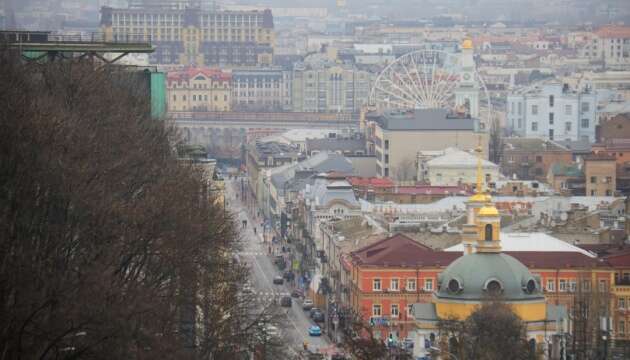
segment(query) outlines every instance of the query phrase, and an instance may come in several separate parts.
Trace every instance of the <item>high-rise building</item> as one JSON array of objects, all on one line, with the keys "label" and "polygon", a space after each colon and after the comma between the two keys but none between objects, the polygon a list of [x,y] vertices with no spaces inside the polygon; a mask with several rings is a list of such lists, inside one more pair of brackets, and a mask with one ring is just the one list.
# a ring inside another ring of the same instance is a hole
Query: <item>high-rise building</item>
[{"label": "high-rise building", "polygon": [[132,3],[134,6],[126,9],[103,7],[101,11],[101,26],[107,40],[119,41],[150,40],[157,48],[150,58],[150,62],[156,64],[175,64],[195,66],[254,66],[271,64],[274,46],[273,19],[271,10],[257,11],[221,11],[200,7],[199,1],[195,1],[184,7],[181,1],[156,1],[150,6],[139,0]]}]

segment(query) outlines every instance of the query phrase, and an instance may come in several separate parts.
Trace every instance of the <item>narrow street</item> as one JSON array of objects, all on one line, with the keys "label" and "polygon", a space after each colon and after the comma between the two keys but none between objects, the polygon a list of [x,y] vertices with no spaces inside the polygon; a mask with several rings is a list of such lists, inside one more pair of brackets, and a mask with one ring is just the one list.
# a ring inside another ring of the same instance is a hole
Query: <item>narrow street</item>
[{"label": "narrow street", "polygon": [[[225,179],[227,205],[240,226],[243,220],[247,220],[247,226],[241,229],[242,233],[243,248],[238,256],[250,265],[251,273],[251,282],[257,298],[260,303],[269,303],[275,300],[279,307],[281,297],[290,295],[292,290],[286,282],[282,285],[273,285],[273,278],[282,274],[272,262],[271,257],[268,253],[268,244],[263,242],[260,226],[255,235],[252,225],[258,225],[261,221],[256,221],[243,205],[239,187],[235,186],[236,180]],[[306,340],[310,351],[326,353],[331,351],[333,345],[326,336],[313,337],[308,335],[308,328],[316,324],[309,318],[309,312],[302,310],[302,298],[292,298],[292,308],[279,308],[287,314],[283,318],[280,328],[283,338],[287,340],[287,345],[294,349],[296,353],[302,349]],[[237,200],[236,193],[239,196]]]}]

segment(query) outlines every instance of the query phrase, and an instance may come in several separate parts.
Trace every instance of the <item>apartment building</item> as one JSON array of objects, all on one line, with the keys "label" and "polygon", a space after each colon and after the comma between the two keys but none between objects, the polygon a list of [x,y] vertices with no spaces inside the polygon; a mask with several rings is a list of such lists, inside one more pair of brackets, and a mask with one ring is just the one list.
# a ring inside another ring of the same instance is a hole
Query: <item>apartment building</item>
[{"label": "apartment building", "polygon": [[479,120],[468,117],[457,117],[442,109],[424,109],[422,110],[398,111],[388,111],[382,114],[367,114],[368,126],[376,160],[378,177],[389,177],[399,180],[412,180],[416,175],[416,167],[417,155],[420,151],[441,150],[451,147],[466,151],[472,150],[481,145],[485,157],[487,157],[488,141],[488,134],[479,130]]},{"label": "apartment building", "polygon": [[317,53],[307,57],[304,62],[295,64],[292,77],[292,103],[293,111],[304,112],[358,112],[363,105],[367,103],[374,74],[349,64],[341,64],[324,54]]},{"label": "apartment building", "polygon": [[156,47],[156,51],[150,55],[150,62],[156,64],[173,64],[197,66],[254,66],[264,64],[271,64],[274,45],[273,18],[271,10],[257,11],[224,11],[205,9],[198,7],[186,7],[162,5],[135,7],[123,9],[119,8],[103,7],[101,11],[101,28],[107,40],[114,41],[143,41],[150,40]]},{"label": "apartment building", "polygon": [[232,81],[233,86],[232,99],[233,109],[240,111],[287,111],[291,110],[291,71],[285,71],[281,68],[270,68],[242,69],[234,69],[232,72]]},{"label": "apartment building", "polygon": [[594,61],[603,61],[605,65],[613,67],[620,65],[626,65],[630,64],[630,27],[624,26],[606,25],[593,32],[593,35],[588,37],[586,41],[579,51],[581,55]]},{"label": "apartment building", "polygon": [[167,107],[168,111],[230,111],[231,101],[231,75],[220,70],[203,68],[189,68],[183,71],[169,72],[167,78]]},{"label": "apartment building", "polygon": [[616,160],[614,156],[601,153],[602,154],[595,154],[584,157],[584,169],[586,192],[586,196],[614,196],[616,189]]},{"label": "apartment building", "polygon": [[515,135],[530,138],[539,138],[549,140],[587,140],[591,142],[595,142],[595,129],[598,121],[597,112],[596,94],[588,89],[583,91],[573,91],[565,84],[549,84],[522,94],[513,94],[507,96],[507,127]]}]

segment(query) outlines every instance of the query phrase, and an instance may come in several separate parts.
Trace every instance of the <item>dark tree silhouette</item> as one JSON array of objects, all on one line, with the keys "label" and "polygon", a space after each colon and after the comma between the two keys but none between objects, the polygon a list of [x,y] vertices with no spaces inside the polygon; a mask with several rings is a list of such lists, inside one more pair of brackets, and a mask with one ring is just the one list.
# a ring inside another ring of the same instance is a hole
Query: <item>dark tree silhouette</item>
[{"label": "dark tree silhouette", "polygon": [[178,136],[168,124],[149,118],[147,102],[133,90],[136,85],[125,69],[107,67],[96,69],[90,62],[22,63],[18,55],[0,48],[0,304],[0,359],[181,359],[194,358],[217,359],[253,350],[260,346],[260,326],[272,317],[268,311],[252,312],[252,298],[239,294],[239,285],[247,281],[248,269],[232,259],[238,234],[229,215],[214,200],[202,170],[177,158]]}]

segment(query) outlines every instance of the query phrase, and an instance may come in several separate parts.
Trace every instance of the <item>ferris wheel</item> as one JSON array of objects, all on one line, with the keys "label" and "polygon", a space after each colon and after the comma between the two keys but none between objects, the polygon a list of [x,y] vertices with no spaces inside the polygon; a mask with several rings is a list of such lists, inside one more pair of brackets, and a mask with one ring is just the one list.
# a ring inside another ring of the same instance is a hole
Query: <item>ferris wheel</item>
[{"label": "ferris wheel", "polygon": [[473,110],[475,116],[482,118],[489,116],[492,110],[489,96],[483,80],[476,71],[471,52],[467,61],[457,54],[431,49],[410,52],[398,58],[383,69],[374,82],[370,95],[369,104],[378,110],[393,109],[427,109],[438,108],[453,109],[463,103],[465,97],[469,100],[473,99],[475,104],[468,103],[469,110]]}]

